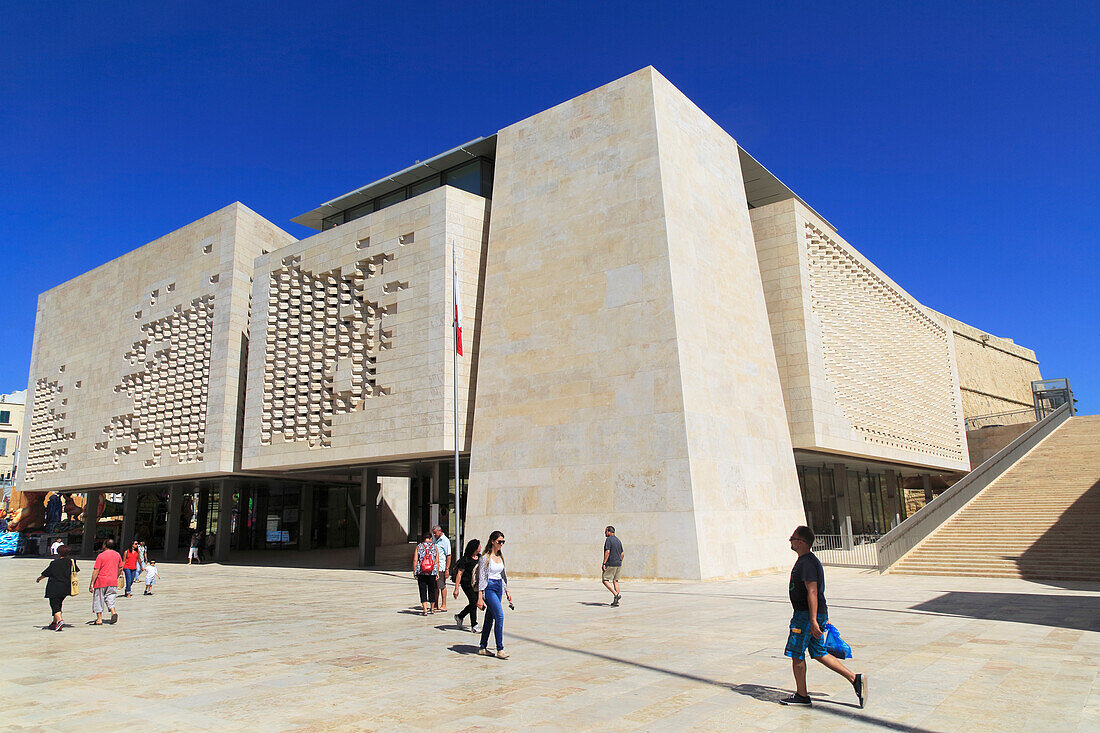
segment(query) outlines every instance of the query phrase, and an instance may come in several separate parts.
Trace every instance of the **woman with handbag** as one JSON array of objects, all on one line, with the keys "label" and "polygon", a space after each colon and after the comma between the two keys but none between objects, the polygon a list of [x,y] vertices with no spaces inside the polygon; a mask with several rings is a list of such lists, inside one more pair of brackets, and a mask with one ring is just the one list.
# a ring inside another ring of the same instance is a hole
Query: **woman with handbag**
[{"label": "woman with handbag", "polygon": [[436,576],[439,565],[439,549],[437,545],[433,544],[434,536],[429,532],[425,536],[422,542],[417,545],[414,555],[414,574],[417,580],[422,608],[422,615],[426,616],[431,613],[431,603],[434,599],[437,587],[437,580]]},{"label": "woman with handbag", "polygon": [[51,624],[47,628],[57,631],[63,630],[64,624],[62,617],[62,606],[64,599],[70,595],[76,595],[79,591],[76,573],[80,572],[74,560],[69,558],[70,550],[67,545],[62,545],[57,550],[57,556],[36,580],[36,583],[47,578],[47,584],[44,597],[49,600],[53,618]]},{"label": "woman with handbag", "polygon": [[482,555],[477,568],[479,596],[476,608],[487,611],[482,630],[478,655],[495,656],[486,649],[490,633],[494,633],[497,647],[496,658],[506,659],[510,656],[504,651],[503,637],[503,624],[504,616],[501,596],[506,595],[510,608],[515,609],[508,589],[503,550],[505,539],[502,531],[492,531],[488,541],[488,548]]}]

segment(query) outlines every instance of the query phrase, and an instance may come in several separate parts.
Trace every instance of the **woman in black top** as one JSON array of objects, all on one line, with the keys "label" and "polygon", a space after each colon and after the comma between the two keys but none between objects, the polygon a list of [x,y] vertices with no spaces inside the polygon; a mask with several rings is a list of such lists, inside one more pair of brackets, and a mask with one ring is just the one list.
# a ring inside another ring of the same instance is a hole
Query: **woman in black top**
[{"label": "woman in black top", "polygon": [[48,628],[52,630],[60,631],[65,627],[62,618],[62,605],[65,598],[70,595],[72,572],[80,572],[74,560],[69,560],[70,548],[66,545],[61,545],[57,551],[57,556],[35,581],[38,582],[47,578],[47,585],[43,596],[49,600],[53,619]]},{"label": "woman in black top", "polygon": [[480,630],[477,623],[477,603],[478,593],[477,588],[474,584],[474,572],[480,556],[481,544],[477,539],[471,539],[467,544],[461,558],[452,566],[455,572],[453,597],[457,599],[460,587],[468,600],[467,606],[459,613],[454,616],[456,623],[460,629],[464,628],[463,620],[468,613],[471,620],[471,631],[477,634]]}]

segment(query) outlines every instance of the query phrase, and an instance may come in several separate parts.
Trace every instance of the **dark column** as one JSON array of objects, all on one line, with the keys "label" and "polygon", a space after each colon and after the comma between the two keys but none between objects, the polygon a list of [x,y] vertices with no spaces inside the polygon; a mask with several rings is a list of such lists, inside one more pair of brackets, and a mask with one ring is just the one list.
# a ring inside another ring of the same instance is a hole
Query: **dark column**
[{"label": "dark column", "polygon": [[896,516],[898,523],[905,519],[904,502],[897,475],[894,470],[887,470],[885,473],[886,489],[887,496],[893,500],[886,518],[889,524],[893,525]]},{"label": "dark column", "polygon": [[[431,497],[431,503],[438,506],[438,511],[434,521],[431,516],[431,512],[429,509],[429,519],[430,525],[440,524],[441,527],[445,522],[446,517],[447,481],[446,467],[444,461],[437,461],[433,466],[432,476]],[[429,529],[433,528],[429,525]]]},{"label": "dark column", "polygon": [[92,557],[94,550],[94,543],[98,521],[98,510],[99,500],[102,492],[98,491],[89,491],[85,493],[85,508],[83,517],[84,529],[81,550],[81,556],[86,557]]},{"label": "dark column", "polygon": [[138,487],[135,486],[126,488],[123,498],[123,524],[120,538],[118,538],[119,544],[117,549],[122,552],[124,548],[128,549],[130,544],[134,538],[136,521],[137,508],[139,496]]},{"label": "dark column", "polygon": [[839,529],[841,536],[841,545],[844,550],[851,550],[853,543],[851,521],[850,489],[847,474],[847,470],[845,464],[833,464],[832,468],[837,507],[837,513]]},{"label": "dark column", "polygon": [[377,502],[379,487],[377,469],[363,469],[360,496],[359,537],[359,554],[358,563],[359,567],[369,567],[374,565],[376,561],[376,547],[378,543],[378,531]]},{"label": "dark column", "polygon": [[934,499],[931,484],[931,478],[930,474],[922,474],[921,477],[924,490],[926,504],[931,502]]},{"label": "dark column", "polygon": [[174,486],[169,489],[169,495],[167,521],[165,533],[164,561],[174,561],[178,559],[178,554],[180,519],[183,492],[181,486]]},{"label": "dark column", "polygon": [[312,515],[314,488],[312,485],[302,485],[300,492],[299,523],[299,530],[298,547],[299,551],[307,551],[311,549],[311,541],[313,517]]},{"label": "dark column", "polygon": [[229,560],[231,534],[233,491],[234,485],[232,481],[222,480],[218,482],[219,500],[218,506],[219,510],[215,545],[214,560],[220,563],[225,563]]}]

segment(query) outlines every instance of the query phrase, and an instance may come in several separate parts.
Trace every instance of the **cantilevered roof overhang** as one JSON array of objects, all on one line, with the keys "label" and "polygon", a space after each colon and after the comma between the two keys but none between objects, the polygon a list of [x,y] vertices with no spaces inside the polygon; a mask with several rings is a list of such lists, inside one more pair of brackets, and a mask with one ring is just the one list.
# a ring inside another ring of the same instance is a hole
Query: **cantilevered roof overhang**
[{"label": "cantilevered roof overhang", "polygon": [[[496,144],[496,134],[488,137],[481,137],[447,151],[427,160],[418,162],[406,168],[329,201],[310,211],[295,217],[291,221],[320,231],[324,218],[409,185],[431,175],[479,157],[495,158]],[[740,146],[738,146],[746,197],[749,207],[754,208],[792,198],[796,199],[828,224],[824,218]]]},{"label": "cantilevered roof overhang", "polygon": [[496,147],[496,134],[488,137],[481,137],[447,151],[427,160],[418,162],[406,168],[329,201],[310,211],[293,218],[293,222],[318,230],[322,230],[322,222],[324,218],[388,193],[465,162],[481,157],[494,158]]},{"label": "cantilevered roof overhang", "polygon": [[791,198],[797,199],[800,203],[808,208],[831,228],[837,230],[830,223],[776,177],[739,145],[738,148],[746,196],[750,208],[755,208]]}]

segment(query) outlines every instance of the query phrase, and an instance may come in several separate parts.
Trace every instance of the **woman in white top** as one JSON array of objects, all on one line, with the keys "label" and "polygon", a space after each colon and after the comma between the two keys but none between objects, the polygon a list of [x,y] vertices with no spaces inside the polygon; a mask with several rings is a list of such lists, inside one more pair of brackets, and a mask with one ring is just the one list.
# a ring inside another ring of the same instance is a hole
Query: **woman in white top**
[{"label": "woman in white top", "polygon": [[494,656],[487,648],[488,639],[491,631],[495,632],[498,658],[505,659],[509,656],[504,650],[503,639],[503,623],[504,617],[501,596],[506,596],[509,604],[514,609],[511,596],[507,586],[507,578],[502,550],[505,539],[502,532],[493,530],[488,541],[488,548],[481,557],[478,568],[478,608],[484,610],[488,608],[481,636],[479,654],[486,656]]}]

